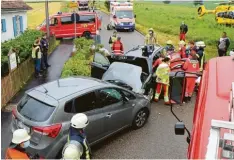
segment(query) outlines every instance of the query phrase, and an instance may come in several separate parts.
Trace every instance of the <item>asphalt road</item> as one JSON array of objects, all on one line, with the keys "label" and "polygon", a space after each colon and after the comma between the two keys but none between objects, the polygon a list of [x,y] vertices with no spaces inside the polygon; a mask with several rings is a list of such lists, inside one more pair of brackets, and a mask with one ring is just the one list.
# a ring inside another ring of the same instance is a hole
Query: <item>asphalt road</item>
[{"label": "asphalt road", "polygon": [[[186,157],[187,147],[186,136],[178,136],[174,135],[174,124],[177,122],[170,111],[170,107],[164,105],[162,101],[161,102],[152,104],[152,111],[148,123],[143,128],[136,130],[127,129],[117,134],[98,144],[92,148],[93,158],[98,159],[114,159],[125,158],[149,159],[153,158],[154,159],[185,159]],[[52,66],[48,71],[47,78],[39,80],[34,79],[25,87],[27,89],[46,82],[57,79],[60,77],[61,70],[65,61],[69,58],[69,52],[71,54],[72,46],[69,42],[65,41],[58,47],[54,53],[50,56],[49,61]],[[11,134],[9,128],[11,120],[11,114],[8,112],[2,112],[2,129],[1,131],[2,135],[1,148],[2,158],[4,158],[5,150],[11,139]],[[118,34],[121,36],[125,51],[126,51],[139,44],[143,44],[144,38],[141,34],[136,31],[134,32],[119,32]],[[194,103],[189,103],[189,104],[174,107],[176,113],[185,123],[191,131]],[[105,28],[108,22],[109,18],[105,13],[99,13],[102,15],[103,25],[101,32],[100,30],[102,44],[108,49],[109,49],[108,41],[113,31],[107,31]],[[16,103],[21,98],[23,91],[11,102]]]}]

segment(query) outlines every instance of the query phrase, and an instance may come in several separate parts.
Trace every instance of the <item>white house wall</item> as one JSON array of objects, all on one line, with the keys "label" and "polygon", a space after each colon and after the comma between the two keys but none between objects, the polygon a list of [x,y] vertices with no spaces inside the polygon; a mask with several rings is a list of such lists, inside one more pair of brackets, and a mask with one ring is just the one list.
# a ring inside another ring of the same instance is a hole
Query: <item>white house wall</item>
[{"label": "white house wall", "polygon": [[23,17],[23,31],[25,31],[27,27],[27,13],[26,11],[10,12],[11,11],[7,12],[3,12],[3,10],[1,14],[1,19],[5,19],[6,21],[6,32],[2,32],[1,35],[1,42],[7,41],[8,40],[16,38],[14,36],[13,21],[13,17],[17,15]]}]

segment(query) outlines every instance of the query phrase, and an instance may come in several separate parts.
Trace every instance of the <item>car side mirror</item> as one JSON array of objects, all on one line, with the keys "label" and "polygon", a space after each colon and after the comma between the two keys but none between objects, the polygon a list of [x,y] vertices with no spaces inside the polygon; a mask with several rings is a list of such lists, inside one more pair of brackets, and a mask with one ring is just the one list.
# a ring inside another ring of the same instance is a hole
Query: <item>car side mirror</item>
[{"label": "car side mirror", "polygon": [[134,18],[136,18],[136,15],[134,15]]},{"label": "car side mirror", "polygon": [[117,18],[115,14],[113,17],[114,19]]},{"label": "car side mirror", "polygon": [[184,135],[185,133],[185,124],[182,122],[177,122],[175,125],[175,134],[178,135]]}]

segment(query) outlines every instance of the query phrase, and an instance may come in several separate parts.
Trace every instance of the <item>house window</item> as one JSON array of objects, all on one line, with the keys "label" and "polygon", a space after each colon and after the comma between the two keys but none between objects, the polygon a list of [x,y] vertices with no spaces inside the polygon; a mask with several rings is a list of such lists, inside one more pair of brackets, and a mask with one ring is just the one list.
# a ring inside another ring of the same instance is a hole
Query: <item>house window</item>
[{"label": "house window", "polygon": [[5,19],[1,19],[1,28],[2,26],[1,30],[2,32],[6,32],[6,20]]},{"label": "house window", "polygon": [[21,34],[21,32],[22,34],[24,30],[23,27],[23,17],[18,15],[17,15],[13,17],[13,25],[14,35],[15,37]]}]

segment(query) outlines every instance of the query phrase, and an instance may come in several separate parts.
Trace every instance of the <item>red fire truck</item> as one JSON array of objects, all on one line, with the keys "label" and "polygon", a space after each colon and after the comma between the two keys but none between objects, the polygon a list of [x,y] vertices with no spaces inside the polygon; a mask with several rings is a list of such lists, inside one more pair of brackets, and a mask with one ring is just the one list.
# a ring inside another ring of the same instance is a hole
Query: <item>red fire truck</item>
[{"label": "red fire truck", "polygon": [[[62,38],[71,37],[75,37],[75,24],[72,20],[72,13],[62,13],[60,12],[59,14],[53,15],[49,18],[50,20],[50,24],[49,28],[50,30],[50,34],[54,34],[56,38]],[[88,37],[96,35],[97,31],[99,28],[101,24],[100,25],[100,20],[98,17],[96,12],[92,12],[82,11],[83,12],[78,12],[79,18],[76,23],[76,36],[80,37],[81,36]],[[46,21],[44,21],[41,25],[37,27],[37,29],[42,31],[46,32]]]},{"label": "red fire truck", "polygon": [[183,135],[187,130],[188,136],[187,141],[189,144],[187,156],[190,159],[234,159],[234,60],[230,57],[222,57],[216,58],[209,60],[205,67],[201,80],[197,97],[194,111],[193,124],[193,128],[190,136],[190,133],[182,121],[177,117],[173,111],[173,106],[171,106],[171,111],[178,121],[175,126],[175,134],[179,135]]}]

